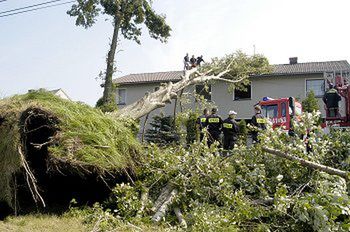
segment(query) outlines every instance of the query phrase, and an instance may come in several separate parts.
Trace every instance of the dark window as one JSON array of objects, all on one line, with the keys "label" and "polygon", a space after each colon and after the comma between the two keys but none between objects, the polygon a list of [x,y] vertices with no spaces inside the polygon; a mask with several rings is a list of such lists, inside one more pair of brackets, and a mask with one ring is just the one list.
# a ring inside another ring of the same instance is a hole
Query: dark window
[{"label": "dark window", "polygon": [[262,108],[262,114],[267,118],[274,118],[278,117],[278,108],[277,104],[275,105],[263,105]]},{"label": "dark window", "polygon": [[285,102],[282,102],[281,105],[281,109],[282,117],[286,117],[287,113],[287,106]]},{"label": "dark window", "polygon": [[201,97],[209,101],[211,101],[211,85],[196,85],[195,89],[196,93],[196,95]]},{"label": "dark window", "polygon": [[241,90],[237,89],[234,90],[234,100],[240,100],[247,99],[251,99],[251,85],[247,85],[245,90]]},{"label": "dark window", "polygon": [[320,97],[324,95],[325,91],[325,81],[322,79],[312,79],[314,80],[309,79],[311,80],[306,80],[306,92],[307,94],[312,90],[314,93],[316,97]]}]

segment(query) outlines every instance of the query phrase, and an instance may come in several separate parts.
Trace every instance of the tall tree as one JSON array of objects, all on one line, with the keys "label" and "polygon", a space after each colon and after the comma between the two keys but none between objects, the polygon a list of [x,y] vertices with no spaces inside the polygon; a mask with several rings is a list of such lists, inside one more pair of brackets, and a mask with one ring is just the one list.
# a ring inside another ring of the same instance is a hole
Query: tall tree
[{"label": "tall tree", "polygon": [[113,27],[114,28],[111,42],[107,57],[107,67],[105,72],[104,89],[102,100],[102,105],[115,105],[114,90],[112,79],[115,68],[115,56],[120,35],[121,34],[125,39],[132,40],[139,44],[140,44],[140,37],[142,33],[142,25],[145,24],[151,37],[165,43],[170,35],[171,27],[165,22],[165,15],[157,14],[152,7],[152,0],[78,0],[67,13],[71,16],[76,17],[76,25],[88,28],[92,26],[96,22],[97,18],[101,13],[112,17]]}]

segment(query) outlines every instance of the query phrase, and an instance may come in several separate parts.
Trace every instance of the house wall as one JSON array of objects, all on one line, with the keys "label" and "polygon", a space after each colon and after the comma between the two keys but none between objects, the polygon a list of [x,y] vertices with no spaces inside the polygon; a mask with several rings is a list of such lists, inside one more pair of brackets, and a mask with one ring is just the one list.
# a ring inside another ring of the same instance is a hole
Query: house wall
[{"label": "house wall", "polygon": [[[223,82],[218,82],[212,85],[212,99],[218,107],[222,116],[226,114],[229,110],[233,110],[237,111],[237,119],[250,119],[254,113],[253,107],[257,102],[261,101],[263,97],[267,96],[272,98],[276,98],[287,97],[292,96],[298,98],[300,102],[306,97],[306,79],[324,79],[323,75],[319,74],[313,74],[311,75],[290,76],[274,77],[254,77],[251,79],[252,85],[252,95],[251,99],[241,100],[233,100],[233,93],[229,93],[227,90],[228,88],[228,84]],[[323,105],[322,98],[318,98],[321,113],[324,115],[324,110]]]}]

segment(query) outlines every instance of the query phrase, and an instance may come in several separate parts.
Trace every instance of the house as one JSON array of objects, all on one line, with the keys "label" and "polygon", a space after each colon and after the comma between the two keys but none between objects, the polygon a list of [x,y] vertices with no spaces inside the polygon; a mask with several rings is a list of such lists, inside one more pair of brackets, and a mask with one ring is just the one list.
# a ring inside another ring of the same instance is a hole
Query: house
[{"label": "house", "polygon": [[71,101],[71,99],[61,88],[59,89],[51,90],[47,90],[43,88],[39,88],[41,89],[35,90],[34,89],[28,90],[28,92],[41,91],[46,91],[51,93],[63,99]]},{"label": "house", "polygon": [[[350,64],[345,60],[336,61],[316,62],[298,63],[297,57],[293,57],[288,64],[282,64],[272,65],[272,72],[268,74],[252,76],[250,78],[251,85],[247,87],[247,91],[234,90],[233,92],[228,92],[228,84],[224,82],[215,82],[210,85],[207,92],[203,91],[203,86],[190,87],[185,91],[195,91],[198,93],[203,94],[205,98],[213,102],[217,105],[220,114],[225,118],[228,111],[232,109],[238,112],[237,118],[249,120],[253,114],[253,106],[264,97],[279,98],[292,96],[301,101],[306,97],[308,92],[312,90],[318,99],[321,113],[323,117],[325,116],[324,105],[322,101],[322,97],[326,90],[326,80],[333,82],[336,75],[341,75],[349,80],[350,76]],[[169,72],[146,73],[134,74],[130,74],[113,80],[118,85],[117,92],[117,103],[120,108],[137,100],[144,96],[145,93],[154,91],[158,89],[160,84],[169,81],[175,82],[180,80],[184,71],[173,71]],[[164,112],[164,114],[169,115],[173,114],[174,108],[174,101],[163,109],[158,110],[154,113]]]}]

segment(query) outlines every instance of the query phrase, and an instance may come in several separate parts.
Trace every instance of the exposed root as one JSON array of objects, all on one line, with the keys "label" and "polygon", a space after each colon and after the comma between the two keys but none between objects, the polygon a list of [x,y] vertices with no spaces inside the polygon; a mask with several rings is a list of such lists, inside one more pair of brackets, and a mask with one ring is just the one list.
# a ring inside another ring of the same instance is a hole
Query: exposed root
[{"label": "exposed root", "polygon": [[37,181],[28,164],[22,152],[22,150],[20,146],[18,147],[18,151],[19,153],[21,158],[22,164],[25,170],[26,179],[28,187],[32,195],[33,199],[36,204],[40,201],[44,208],[45,207],[46,207],[45,201],[44,200],[40,194],[38,190],[37,183]]}]

